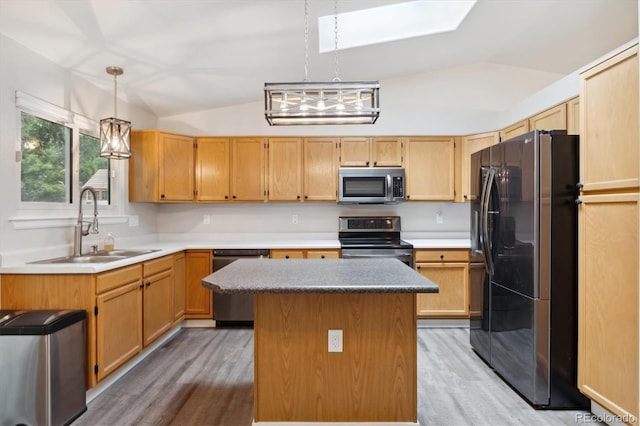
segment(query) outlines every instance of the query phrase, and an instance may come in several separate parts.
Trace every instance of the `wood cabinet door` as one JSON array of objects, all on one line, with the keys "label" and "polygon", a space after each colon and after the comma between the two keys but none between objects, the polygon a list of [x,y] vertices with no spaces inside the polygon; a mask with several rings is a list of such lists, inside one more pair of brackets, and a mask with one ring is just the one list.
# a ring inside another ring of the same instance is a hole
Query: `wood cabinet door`
[{"label": "wood cabinet door", "polygon": [[402,166],[403,157],[402,154],[402,140],[398,137],[375,137],[371,139],[371,159],[373,167],[397,167]]},{"label": "wood cabinet door", "polygon": [[303,144],[303,185],[304,201],[337,201],[337,181],[338,177],[337,172],[337,138],[305,138]]},{"label": "wood cabinet door", "polygon": [[519,136],[526,133],[530,130],[529,127],[529,121],[525,119],[525,120],[516,123],[500,131],[500,141],[503,142],[508,140],[514,137]]},{"label": "wood cabinet door", "polygon": [[142,283],[138,280],[97,296],[96,301],[98,312],[96,319],[96,358],[98,367],[97,380],[101,380],[110,374],[142,350]]},{"label": "wood cabinet door", "polygon": [[268,154],[268,201],[302,201],[302,138],[271,138],[267,140]]},{"label": "wood cabinet door", "polygon": [[529,130],[567,130],[567,108],[565,102],[552,108],[546,110],[534,116],[529,119]]},{"label": "wood cabinet door", "polygon": [[479,164],[471,164],[471,155],[481,150],[499,143],[499,132],[490,132],[481,134],[467,136],[463,138],[461,142],[462,146],[462,161],[460,174],[462,197],[462,201],[472,201],[476,199],[477,185],[472,185],[472,180],[476,183],[476,179],[472,179],[471,172],[479,170]]},{"label": "wood cabinet door", "polygon": [[202,279],[211,274],[212,268],[212,255],[210,250],[188,250],[186,254],[186,312],[185,317],[193,319],[197,318],[204,319],[208,319],[212,318],[212,291],[202,286]]},{"label": "wood cabinet door", "polygon": [[406,188],[407,200],[424,201],[453,201],[455,191],[454,164],[455,160],[454,151],[454,137],[411,137],[404,140],[406,156],[405,160]]},{"label": "wood cabinet door", "polygon": [[197,138],[196,143],[196,200],[202,202],[221,201],[225,201],[229,200],[230,180],[230,138]]},{"label": "wood cabinet door", "polygon": [[143,346],[146,347],[171,328],[173,321],[173,270],[169,269],[157,274],[144,278],[143,307]]},{"label": "wood cabinet door", "polygon": [[419,263],[415,265],[419,273],[432,281],[439,286],[439,293],[422,293],[417,295],[417,315],[422,317],[453,318],[468,318],[469,312],[468,282],[469,276],[468,263],[447,263],[443,264],[433,263]]},{"label": "wood cabinet door", "polygon": [[193,138],[178,135],[159,133],[160,153],[160,166],[159,175],[160,201],[192,201],[194,198],[194,142]]},{"label": "wood cabinet door", "polygon": [[640,197],[637,193],[581,196],[582,203],[579,207],[579,287],[578,384],[581,392],[615,414],[627,418],[632,415],[638,418],[639,388],[638,294],[639,280],[638,262],[639,258],[639,216],[638,201]]},{"label": "wood cabinet door", "polygon": [[231,198],[235,201],[265,201],[265,143],[263,138],[234,138],[231,142]]},{"label": "wood cabinet door", "polygon": [[576,97],[566,102],[567,114],[567,133],[571,135],[580,135],[580,97]]},{"label": "wood cabinet door", "polygon": [[184,253],[179,253],[174,256],[174,261],[173,270],[174,274],[173,281],[173,318],[174,322],[185,316],[186,298],[185,286],[186,274],[186,261]]},{"label": "wood cabinet door", "polygon": [[370,138],[364,137],[348,137],[340,139],[340,166],[347,167],[367,167],[371,164],[370,159],[371,157]]},{"label": "wood cabinet door", "polygon": [[580,102],[581,113],[580,179],[585,191],[612,189],[618,190],[639,187],[639,146],[638,117],[639,113],[638,80],[638,46],[636,45],[588,70],[581,74],[581,93]]}]

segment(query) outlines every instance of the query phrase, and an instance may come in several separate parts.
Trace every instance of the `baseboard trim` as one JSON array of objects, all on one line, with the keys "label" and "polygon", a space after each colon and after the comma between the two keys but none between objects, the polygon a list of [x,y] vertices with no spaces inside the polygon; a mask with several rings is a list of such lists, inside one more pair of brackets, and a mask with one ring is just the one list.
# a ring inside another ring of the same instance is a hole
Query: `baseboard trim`
[{"label": "baseboard trim", "polygon": [[417,322],[417,327],[420,328],[469,328],[469,319],[421,319],[419,318]]}]

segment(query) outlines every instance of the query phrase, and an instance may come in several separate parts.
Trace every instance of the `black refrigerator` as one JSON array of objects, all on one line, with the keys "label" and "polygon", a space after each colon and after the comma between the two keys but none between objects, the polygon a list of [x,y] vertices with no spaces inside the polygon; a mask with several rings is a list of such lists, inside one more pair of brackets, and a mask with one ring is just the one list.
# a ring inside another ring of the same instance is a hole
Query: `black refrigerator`
[{"label": "black refrigerator", "polygon": [[470,287],[470,343],[474,350],[512,387],[537,408],[587,408],[590,401],[577,390],[577,226],[576,185],[578,181],[578,136],[567,135],[565,131],[540,131],[536,130],[485,149],[472,155],[471,233],[472,259]]}]

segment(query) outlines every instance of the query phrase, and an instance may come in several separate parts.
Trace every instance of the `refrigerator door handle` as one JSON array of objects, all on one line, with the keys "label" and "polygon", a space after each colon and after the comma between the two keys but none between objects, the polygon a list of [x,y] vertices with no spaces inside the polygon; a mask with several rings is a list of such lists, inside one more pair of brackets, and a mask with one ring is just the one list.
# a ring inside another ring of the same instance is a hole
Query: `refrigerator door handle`
[{"label": "refrigerator door handle", "polygon": [[481,211],[482,244],[484,256],[485,267],[489,275],[494,275],[494,265],[489,241],[490,237],[488,227],[488,218],[489,214],[497,214],[493,211],[489,212],[489,206],[493,185],[495,178],[495,169],[491,168],[489,171],[484,185],[483,192]]}]

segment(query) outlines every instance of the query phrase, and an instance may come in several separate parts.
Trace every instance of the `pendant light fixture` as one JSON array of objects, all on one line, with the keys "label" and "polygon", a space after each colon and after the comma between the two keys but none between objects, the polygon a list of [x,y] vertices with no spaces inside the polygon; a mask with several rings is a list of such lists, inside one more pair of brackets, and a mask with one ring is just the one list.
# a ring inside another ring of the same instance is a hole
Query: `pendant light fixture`
[{"label": "pendant light fixture", "polygon": [[337,0],[334,0],[334,21],[335,47],[334,52],[335,76],[332,82],[308,82],[308,0],[305,0],[305,78],[303,82],[272,83],[264,83],[265,107],[265,117],[269,125],[320,125],[343,124],[374,124],[379,116],[380,111],[379,102],[379,81],[341,81],[338,77],[338,23]]},{"label": "pendant light fixture", "polygon": [[100,156],[111,159],[127,159],[131,156],[130,147],[130,140],[131,122],[123,120],[117,118],[117,76],[123,75],[123,69],[115,66],[110,66],[106,68],[106,72],[114,77],[114,115],[113,117],[100,120]]}]

